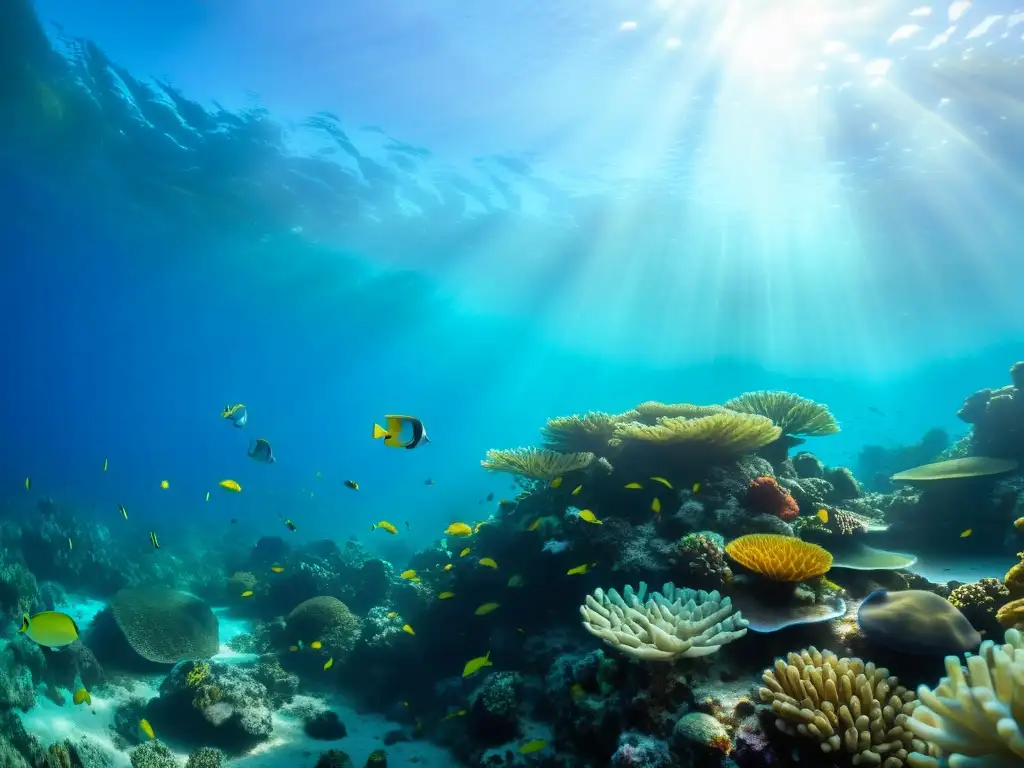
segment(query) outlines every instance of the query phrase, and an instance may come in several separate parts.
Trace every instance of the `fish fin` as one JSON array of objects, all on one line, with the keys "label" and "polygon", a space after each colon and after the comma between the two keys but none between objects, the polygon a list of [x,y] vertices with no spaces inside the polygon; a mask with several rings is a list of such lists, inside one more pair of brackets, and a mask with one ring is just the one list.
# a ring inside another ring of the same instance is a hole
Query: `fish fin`
[{"label": "fish fin", "polygon": [[378,425],[379,424],[374,423],[373,432],[373,439],[390,438],[390,434],[384,429]]},{"label": "fish fin", "polygon": [[18,633],[24,633],[28,631],[29,625],[29,616],[27,612],[23,616],[23,620],[20,628]]}]

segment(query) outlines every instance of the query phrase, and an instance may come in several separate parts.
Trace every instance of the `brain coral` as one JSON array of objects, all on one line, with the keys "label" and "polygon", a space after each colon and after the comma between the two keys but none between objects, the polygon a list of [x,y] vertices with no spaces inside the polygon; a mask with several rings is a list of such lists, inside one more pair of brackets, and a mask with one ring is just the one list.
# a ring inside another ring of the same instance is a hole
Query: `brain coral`
[{"label": "brain coral", "polygon": [[794,537],[777,534],[749,534],[733,540],[725,546],[726,553],[734,560],[752,572],[774,581],[787,582],[799,582],[825,574],[832,565],[832,555],[821,547]]},{"label": "brain coral", "polygon": [[344,654],[352,650],[360,636],[361,628],[359,620],[342,601],[330,596],[321,596],[308,599],[296,606],[286,619],[286,631],[291,642],[302,641],[307,644],[319,640],[325,648],[336,654]]},{"label": "brain coral", "polygon": [[219,624],[216,616],[205,602],[189,593],[162,587],[140,587],[121,590],[111,602],[110,606],[117,625],[133,649],[141,656],[149,661],[169,664],[188,659],[209,658],[219,651]]}]

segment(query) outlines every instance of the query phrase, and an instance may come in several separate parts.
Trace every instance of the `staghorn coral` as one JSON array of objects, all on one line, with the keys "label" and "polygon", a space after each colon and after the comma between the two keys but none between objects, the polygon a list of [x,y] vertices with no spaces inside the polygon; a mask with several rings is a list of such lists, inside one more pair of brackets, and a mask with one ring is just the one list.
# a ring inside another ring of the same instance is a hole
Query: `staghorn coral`
[{"label": "staghorn coral", "polygon": [[727,411],[723,411],[709,416],[691,419],[680,417],[659,418],[654,426],[636,422],[617,424],[613,440],[623,444],[636,442],[675,447],[700,456],[737,457],[754,451],[776,440],[780,434],[778,428],[764,417]]},{"label": "staghorn coral", "polygon": [[911,750],[922,750],[925,746],[909,729],[908,720],[918,703],[913,693],[902,686],[884,669],[856,658],[839,658],[830,651],[819,651],[813,646],[776,661],[773,668],[765,670],[759,694],[762,701],[770,705],[778,729],[790,735],[798,734],[819,741],[822,752],[831,753],[844,752],[853,756],[852,764],[887,768],[901,768]]},{"label": "staghorn coral", "polygon": [[826,406],[786,391],[756,391],[743,394],[726,402],[725,407],[734,411],[767,417],[779,428],[782,434],[790,436],[823,436],[838,433],[840,429],[837,421]]},{"label": "staghorn coral", "polygon": [[530,447],[505,450],[488,450],[486,459],[480,462],[487,471],[509,473],[533,480],[548,481],[565,474],[588,467],[595,458],[593,453],[560,453],[555,451]]},{"label": "staghorn coral", "polygon": [[545,448],[562,453],[601,453],[607,449],[609,440],[613,437],[616,424],[624,419],[628,415],[618,416],[600,412],[588,412],[583,415],[574,415],[566,417],[556,417],[548,420],[546,425],[542,430]]},{"label": "staghorn coral", "polygon": [[186,659],[209,658],[219,651],[219,625],[216,616],[205,602],[188,593],[162,587],[140,587],[121,590],[109,604],[118,627],[135,652],[148,661],[171,664]]},{"label": "staghorn coral", "polygon": [[788,491],[779,485],[773,477],[763,476],[757,478],[751,482],[746,495],[746,503],[758,513],[771,514],[787,522],[794,520],[799,514],[800,510],[796,502]]},{"label": "staghorn coral", "polygon": [[677,590],[672,583],[663,584],[662,593],[652,592],[645,604],[646,582],[641,582],[636,593],[628,584],[624,589],[624,598],[612,588],[606,593],[598,587],[580,608],[584,628],[598,638],[629,655],[643,660],[664,661],[708,655],[717,651],[721,646],[746,634],[746,622],[734,609],[728,596],[724,598],[717,592],[705,592],[682,588]]},{"label": "staghorn coral", "polygon": [[730,557],[748,570],[773,581],[788,582],[799,582],[826,574],[832,564],[832,555],[820,546],[792,537],[775,534],[749,534],[733,540],[726,545],[725,550]]},{"label": "staghorn coral", "polygon": [[923,744],[915,747],[907,762],[913,768],[936,768],[947,763],[952,768],[982,767],[1001,768],[1021,765],[1024,760],[1024,641],[1019,631],[1012,629],[1006,631],[1003,645],[988,639],[982,643],[977,655],[966,658],[966,675],[959,657],[947,656],[945,660],[946,674],[933,690],[921,684],[916,691],[920,702],[906,725]]}]

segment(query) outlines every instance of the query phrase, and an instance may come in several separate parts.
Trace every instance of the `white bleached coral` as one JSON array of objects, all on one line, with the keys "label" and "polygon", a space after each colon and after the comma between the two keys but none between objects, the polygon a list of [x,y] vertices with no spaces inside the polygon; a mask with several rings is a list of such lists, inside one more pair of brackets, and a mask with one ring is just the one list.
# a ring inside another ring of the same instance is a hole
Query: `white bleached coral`
[{"label": "white bleached coral", "polygon": [[708,592],[676,587],[671,583],[663,584],[662,593],[652,592],[645,604],[646,582],[641,582],[636,592],[627,584],[622,597],[613,588],[605,592],[598,587],[580,608],[584,629],[610,645],[635,658],[654,661],[669,661],[712,654],[722,646],[746,634],[747,623],[733,607],[730,598],[721,596],[717,591]]},{"label": "white bleached coral", "polygon": [[923,685],[918,688],[918,697],[921,703],[907,723],[915,735],[928,743],[927,755],[916,751],[906,760],[912,768],[935,768],[943,764],[953,768],[1009,768],[1024,765],[1024,642],[1020,631],[1011,629],[1006,632],[1003,645],[987,639],[982,643],[977,654],[966,659],[966,676],[959,657],[947,656],[945,662],[947,674],[933,690]]}]

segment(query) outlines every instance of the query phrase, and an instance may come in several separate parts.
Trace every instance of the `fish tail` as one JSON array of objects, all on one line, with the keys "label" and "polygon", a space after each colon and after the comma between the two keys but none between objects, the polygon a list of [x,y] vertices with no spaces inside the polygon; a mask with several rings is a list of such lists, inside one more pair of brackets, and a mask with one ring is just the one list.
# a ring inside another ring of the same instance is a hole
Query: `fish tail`
[{"label": "fish tail", "polygon": [[390,434],[383,428],[379,425],[375,423],[373,431],[373,439],[389,438]]}]

